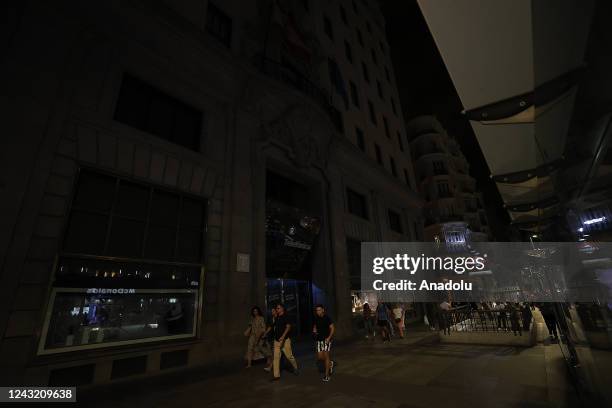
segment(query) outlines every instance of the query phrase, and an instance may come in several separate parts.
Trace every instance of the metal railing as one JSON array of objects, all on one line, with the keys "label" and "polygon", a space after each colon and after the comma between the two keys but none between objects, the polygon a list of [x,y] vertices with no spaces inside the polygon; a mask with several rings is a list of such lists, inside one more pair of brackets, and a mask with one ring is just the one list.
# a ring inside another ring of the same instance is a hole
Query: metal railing
[{"label": "metal railing", "polygon": [[263,73],[294,88],[310,97],[320,104],[326,111],[331,107],[329,94],[296,69],[287,64],[281,63],[260,55],[256,55],[253,60],[254,65]]},{"label": "metal railing", "polygon": [[459,308],[440,312],[438,318],[438,328],[448,334],[455,332],[477,332],[508,333],[521,336],[523,331],[529,331],[532,320],[531,311],[523,313],[521,309],[495,310],[475,310],[467,306]]}]

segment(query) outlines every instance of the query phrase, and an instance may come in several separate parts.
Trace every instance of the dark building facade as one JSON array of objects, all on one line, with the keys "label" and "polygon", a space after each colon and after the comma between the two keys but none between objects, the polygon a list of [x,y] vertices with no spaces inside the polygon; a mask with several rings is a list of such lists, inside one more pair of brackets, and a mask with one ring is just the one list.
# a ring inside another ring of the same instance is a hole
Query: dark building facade
[{"label": "dark building facade", "polygon": [[384,26],[375,2],[354,2],[111,2],[91,7],[74,1],[55,3],[33,2],[9,8],[3,76],[9,80],[2,98],[6,113],[5,134],[2,143],[0,257],[0,376],[5,384],[98,384],[241,358],[250,306],[286,302],[299,330],[307,325],[313,302],[326,302],[338,325],[340,338],[352,335],[351,291],[358,289],[359,267],[355,261],[360,242],[414,240],[421,229],[420,208],[404,126],[393,77],[388,68]]}]

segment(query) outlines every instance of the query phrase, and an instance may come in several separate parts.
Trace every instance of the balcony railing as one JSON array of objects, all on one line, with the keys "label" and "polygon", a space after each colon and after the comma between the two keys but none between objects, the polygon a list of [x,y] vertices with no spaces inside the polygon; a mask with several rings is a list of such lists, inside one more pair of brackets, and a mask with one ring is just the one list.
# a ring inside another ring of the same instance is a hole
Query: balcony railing
[{"label": "balcony railing", "polygon": [[326,111],[331,112],[330,97],[328,93],[297,70],[289,65],[281,63],[260,55],[253,57],[253,64],[263,73],[279,81],[284,83],[305,94],[320,104]]}]

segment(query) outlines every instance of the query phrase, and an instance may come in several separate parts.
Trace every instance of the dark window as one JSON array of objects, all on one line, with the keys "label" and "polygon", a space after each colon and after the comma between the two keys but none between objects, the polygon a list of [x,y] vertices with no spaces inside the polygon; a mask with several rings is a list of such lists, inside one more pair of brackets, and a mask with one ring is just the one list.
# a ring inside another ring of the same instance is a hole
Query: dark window
[{"label": "dark window", "polygon": [[328,17],[324,17],[324,30],[327,36],[333,41],[333,31],[331,22]]},{"label": "dark window", "polygon": [[392,157],[390,157],[390,166],[392,174],[395,177],[397,177],[397,170],[394,158]]},{"label": "dark window", "polygon": [[402,234],[403,232],[401,218],[400,214],[392,210],[388,210],[388,215],[389,225],[390,229],[398,233]]},{"label": "dark window", "polygon": [[115,115],[115,120],[183,146],[193,150],[199,151],[202,116],[202,112],[162,92],[138,79],[126,74],[123,78],[117,104]]},{"label": "dark window", "polygon": [[382,153],[379,145],[377,144],[375,144],[375,149],[376,159],[379,165],[383,165],[382,157]]},{"label": "dark window", "polygon": [[350,189],[347,189],[347,204],[348,212],[361,218],[368,219],[368,211],[366,198],[365,196]]},{"label": "dark window", "polygon": [[360,106],[359,96],[358,93],[357,88],[354,82],[350,81],[349,82],[350,91],[351,95],[351,98],[353,105],[359,108]]},{"label": "dark window", "polygon": [[368,103],[370,118],[371,122],[376,125],[377,123],[376,115],[373,104],[372,103],[369,99],[368,101]]},{"label": "dark window", "polygon": [[372,47],[371,51],[372,59],[375,65],[379,64],[378,63],[376,53],[374,49]]},{"label": "dark window", "polygon": [[377,79],[377,88],[378,94],[381,99],[384,99],[383,95],[383,91],[381,83]]},{"label": "dark window", "polygon": [[384,115],[383,117],[383,121],[385,134],[387,138],[390,138],[390,134],[388,122],[387,118]]},{"label": "dark window", "polygon": [[153,187],[81,169],[70,215],[63,248],[63,252],[94,255],[102,255],[143,259],[151,259],[188,262],[200,262],[202,258],[205,212],[205,203],[178,193],[163,191]]},{"label": "dark window", "polygon": [[345,54],[348,61],[352,63],[353,61],[351,45],[345,39],[344,43],[345,47]]},{"label": "dark window", "polygon": [[393,113],[397,116],[397,112],[395,102],[393,98],[389,99],[391,100],[391,104]]},{"label": "dark window", "polygon": [[342,20],[344,24],[348,25],[348,21],[345,9],[344,8],[341,4],[340,7],[340,15]]},{"label": "dark window", "polygon": [[400,132],[398,130],[397,134],[398,144],[401,152],[404,152],[404,147],[402,137]]},{"label": "dark window", "polygon": [[439,197],[443,198],[450,197],[450,192],[448,183],[444,182],[437,184],[438,193]]},{"label": "dark window", "polygon": [[443,161],[433,161],[432,166],[433,164],[433,170],[435,175],[442,175],[447,174],[446,167]]},{"label": "dark window", "polygon": [[356,29],[358,41],[362,48],[363,46],[364,48],[364,42],[362,34],[360,30],[358,29]]},{"label": "dark window", "polygon": [[363,63],[362,61],[362,68],[364,79],[368,84],[370,82],[369,75],[368,71],[367,66],[364,61]]},{"label": "dark window", "polygon": [[231,48],[232,21],[230,17],[209,1],[207,11],[207,15],[206,28],[207,32],[216,38],[226,46]]},{"label": "dark window", "polygon": [[359,128],[356,128],[356,134],[357,144],[361,151],[365,152],[365,143],[363,131]]},{"label": "dark window", "polygon": [[385,73],[386,79],[389,83],[391,82],[390,78],[390,74],[388,69],[389,68],[385,67]]},{"label": "dark window", "polygon": [[334,125],[336,129],[339,133],[344,134],[344,125],[343,116],[341,112],[336,108],[332,106],[331,108],[330,106],[331,112],[331,118]]}]

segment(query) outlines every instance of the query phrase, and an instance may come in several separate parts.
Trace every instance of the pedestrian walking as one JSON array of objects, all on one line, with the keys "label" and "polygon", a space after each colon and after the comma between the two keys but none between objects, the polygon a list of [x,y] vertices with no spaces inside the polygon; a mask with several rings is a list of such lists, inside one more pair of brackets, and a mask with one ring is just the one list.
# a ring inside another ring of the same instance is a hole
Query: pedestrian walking
[{"label": "pedestrian walking", "polygon": [[315,348],[318,361],[325,363],[323,382],[328,382],[333,371],[335,363],[331,358],[330,355],[332,340],[335,333],[335,327],[332,320],[326,313],[326,311],[323,305],[320,304],[315,306],[315,318],[313,328],[313,334],[315,338]]},{"label": "pedestrian walking", "polygon": [[376,321],[380,331],[383,342],[386,341],[390,341],[389,332],[389,323],[387,307],[381,302],[377,304],[376,313]]},{"label": "pedestrian walking", "polygon": [[450,335],[451,324],[450,320],[451,320],[450,312],[452,308],[451,304],[448,300],[444,300],[439,306],[440,314],[440,325],[442,329],[444,334]]},{"label": "pedestrian walking", "polygon": [[286,314],[285,305],[279,304],[276,307],[277,316],[274,323],[274,334],[273,357],[273,381],[280,380],[280,369],[281,351],[292,366],[294,374],[299,374],[297,362],[292,352],[291,337],[292,326],[290,323]]},{"label": "pedestrian walking", "polygon": [[550,339],[558,340],[557,320],[554,308],[554,304],[550,303],[544,303],[540,305],[540,311],[543,317],[548,330]]},{"label": "pedestrian walking", "polygon": [[272,357],[273,352],[274,332],[274,326],[275,320],[277,316],[276,307],[272,307],[270,311],[271,315],[269,319],[266,323],[266,330],[264,334],[265,341],[265,345],[268,351],[267,364],[264,370],[269,373],[272,369],[272,362],[273,364]]},{"label": "pedestrian walking", "polygon": [[365,333],[365,338],[368,339],[370,335],[374,336],[375,333],[373,327],[373,320],[372,311],[368,303],[364,303],[363,308],[363,314]]},{"label": "pedestrian walking", "polygon": [[403,339],[404,337],[404,318],[405,312],[400,303],[397,303],[393,309],[392,308],[392,313],[396,327],[397,327],[399,335],[399,337]]},{"label": "pedestrian walking", "polygon": [[251,310],[251,321],[245,333],[248,337],[247,350],[245,358],[247,362],[246,368],[250,368],[252,365],[252,361],[257,354],[258,353],[266,358],[270,356],[269,350],[265,341],[266,326],[264,318],[260,308],[258,306],[254,306]]}]

